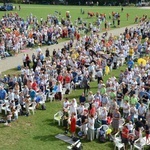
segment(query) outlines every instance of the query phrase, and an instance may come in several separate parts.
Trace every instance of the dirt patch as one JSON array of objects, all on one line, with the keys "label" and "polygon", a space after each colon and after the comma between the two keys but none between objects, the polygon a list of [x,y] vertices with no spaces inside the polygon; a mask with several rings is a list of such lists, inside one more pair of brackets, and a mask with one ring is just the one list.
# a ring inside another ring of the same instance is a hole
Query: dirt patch
[{"label": "dirt patch", "polygon": [[138,9],[150,9],[150,7],[141,7]]}]

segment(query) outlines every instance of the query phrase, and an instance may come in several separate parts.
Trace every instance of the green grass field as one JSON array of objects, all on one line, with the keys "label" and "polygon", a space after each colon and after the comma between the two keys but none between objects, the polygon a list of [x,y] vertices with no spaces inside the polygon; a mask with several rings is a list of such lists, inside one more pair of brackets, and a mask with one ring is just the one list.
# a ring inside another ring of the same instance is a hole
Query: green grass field
[{"label": "green grass field", "polygon": [[[51,103],[49,102],[46,103],[47,111],[37,110],[35,114],[28,117],[24,116],[19,116],[19,122],[13,122],[11,127],[6,127],[0,123],[0,150],[66,150],[67,144],[55,138],[55,135],[59,134],[64,132],[63,128],[58,126],[58,124],[53,122],[53,116],[57,111],[61,109],[63,102],[57,101]],[[21,5],[22,8],[21,11],[18,11],[19,15],[24,18],[31,13],[36,16],[45,18],[49,14],[54,13],[54,11],[61,11],[63,17],[65,15],[65,11],[70,10],[71,14],[73,20],[80,16],[84,20],[91,22],[95,21],[96,17],[87,19],[87,11],[99,12],[108,14],[113,11],[120,12],[121,8],[119,7],[81,7],[85,10],[85,15],[81,15],[80,12],[81,6],[57,6],[35,5]],[[136,8],[132,7],[125,7],[123,13],[121,13],[121,26],[125,26],[133,24],[135,15],[141,16],[144,14],[150,15],[150,11]],[[113,144],[108,142],[104,144],[100,144],[97,140],[90,142],[84,140],[82,141],[84,150],[97,150],[101,149],[106,150],[110,150],[114,149]],[[84,91],[82,89],[74,91],[69,95],[69,99],[76,98],[78,99],[79,95]],[[125,65],[118,70],[113,70],[109,75],[104,77],[105,81],[113,74],[117,77],[121,69],[125,69],[126,67]],[[97,91],[97,86],[96,82],[90,82],[93,93]],[[129,21],[126,21],[126,15],[127,11],[130,14]],[[4,73],[13,73],[17,70],[13,69]],[[1,17],[5,12],[0,12]]]},{"label": "green grass field", "polygon": [[[150,11],[147,9],[141,9],[138,7],[124,7],[124,11],[122,13],[121,11],[121,7],[113,7],[93,6],[95,7],[87,6],[68,6],[50,5],[21,5],[21,11],[15,10],[12,12],[18,12],[18,13],[22,18],[26,19],[31,13],[39,19],[42,17],[44,18],[42,19],[46,19],[47,15],[50,14],[55,14],[55,11],[61,12],[61,16],[58,18],[65,17],[65,15],[66,11],[70,11],[71,16],[71,20],[74,24],[74,21],[79,17],[80,17],[84,20],[82,21],[93,22],[97,21],[95,16],[91,18],[86,18],[88,17],[87,13],[88,11],[96,13],[96,12],[101,13],[105,13],[107,17],[107,19],[109,22],[108,15],[112,13],[113,12],[111,11],[120,13],[121,17],[121,22],[120,27],[130,25],[134,23],[134,20],[135,16],[142,17],[142,15],[145,15],[150,16]],[[5,12],[1,11],[0,12],[0,17],[3,16]],[[127,22],[126,16],[127,12],[129,15],[129,19]],[[85,14],[81,14],[81,7],[85,12]]]}]

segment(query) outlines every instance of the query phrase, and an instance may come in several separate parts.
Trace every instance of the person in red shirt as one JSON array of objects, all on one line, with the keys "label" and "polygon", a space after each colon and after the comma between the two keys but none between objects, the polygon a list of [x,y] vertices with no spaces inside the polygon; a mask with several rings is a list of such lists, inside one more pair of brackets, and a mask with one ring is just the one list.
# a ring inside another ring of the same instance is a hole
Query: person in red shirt
[{"label": "person in red shirt", "polygon": [[68,73],[67,73],[64,79],[65,79],[65,85],[66,89],[70,90],[70,86],[71,78]]},{"label": "person in red shirt", "polygon": [[34,80],[34,82],[32,84],[32,89],[36,91],[38,90],[38,83],[37,85],[36,80]]},{"label": "person in red shirt", "polygon": [[95,116],[96,112],[96,109],[95,104],[92,104],[92,106],[90,110],[89,114]]},{"label": "person in red shirt", "polygon": [[63,85],[64,76],[63,78],[62,73],[60,73],[57,78],[58,82],[59,80]]},{"label": "person in red shirt", "polygon": [[72,135],[73,138],[75,136],[76,128],[76,113],[72,113],[71,116],[71,120],[70,118],[71,123],[70,127],[70,131]]},{"label": "person in red shirt", "polygon": [[122,130],[121,135],[122,139],[122,143],[126,144],[125,145],[125,149],[127,150],[128,148],[128,142],[129,130],[127,126],[125,125]]}]

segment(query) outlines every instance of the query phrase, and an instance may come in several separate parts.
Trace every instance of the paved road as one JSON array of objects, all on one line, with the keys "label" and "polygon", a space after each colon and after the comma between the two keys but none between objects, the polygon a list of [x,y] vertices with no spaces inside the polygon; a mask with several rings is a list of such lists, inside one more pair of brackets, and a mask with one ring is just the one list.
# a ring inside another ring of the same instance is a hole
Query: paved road
[{"label": "paved road", "polygon": [[[3,72],[10,69],[17,67],[18,65],[22,65],[23,64],[22,61],[23,54],[25,53],[29,54],[30,58],[34,52],[35,53],[36,53],[36,49],[32,49],[23,53],[20,53],[16,56],[5,58],[7,59],[0,60],[0,72]],[[58,44],[47,46],[42,47],[42,51],[45,55],[45,51],[48,47],[50,51],[51,54],[54,48],[55,49],[57,50],[58,48],[62,48],[64,44],[67,41],[63,42],[62,42]],[[108,34],[112,33],[112,34],[117,36],[118,35],[121,33],[123,33],[126,27],[121,27],[123,28],[118,28],[113,30],[109,30],[108,33]],[[132,26],[128,26],[128,28],[135,27],[138,25],[130,25]],[[104,33],[100,33],[100,37],[102,34]]]}]

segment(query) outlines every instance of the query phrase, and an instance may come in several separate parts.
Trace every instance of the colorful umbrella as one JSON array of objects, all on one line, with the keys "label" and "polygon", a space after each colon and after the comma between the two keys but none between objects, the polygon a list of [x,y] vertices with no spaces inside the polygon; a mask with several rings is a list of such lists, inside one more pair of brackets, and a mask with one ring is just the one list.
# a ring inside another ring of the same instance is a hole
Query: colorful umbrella
[{"label": "colorful umbrella", "polygon": [[146,60],[142,58],[139,58],[137,62],[138,62],[139,65],[141,65],[145,66],[146,64]]}]

